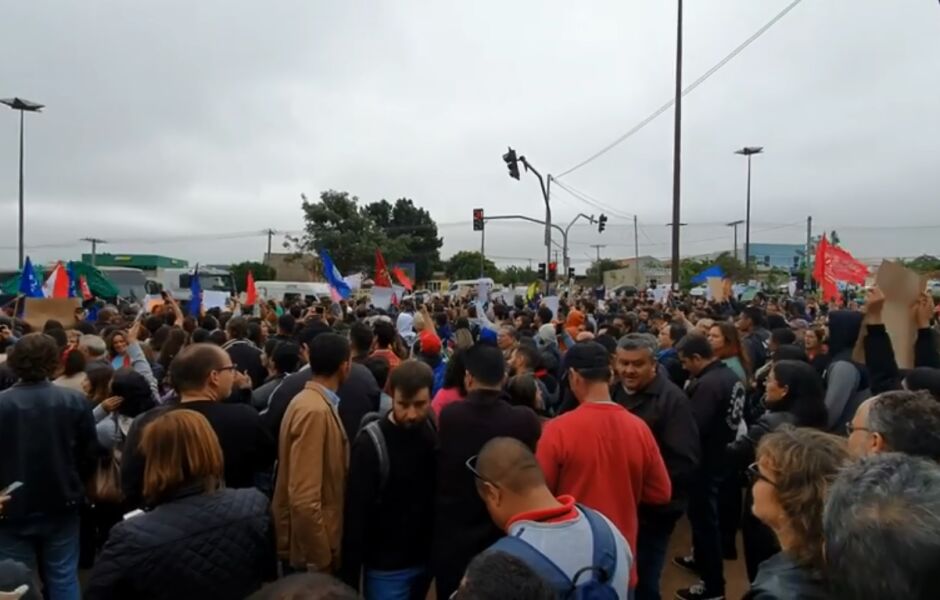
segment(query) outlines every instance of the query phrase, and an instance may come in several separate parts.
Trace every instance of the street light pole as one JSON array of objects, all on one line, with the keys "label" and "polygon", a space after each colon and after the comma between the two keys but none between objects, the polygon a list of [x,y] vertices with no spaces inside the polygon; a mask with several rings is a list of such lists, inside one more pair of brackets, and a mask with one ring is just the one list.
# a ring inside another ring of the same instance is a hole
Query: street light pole
[{"label": "street light pole", "polygon": [[747,157],[747,193],[746,208],[745,231],[745,275],[750,277],[750,264],[751,260],[750,249],[750,225],[751,203],[751,175],[752,155],[763,153],[763,147],[744,147],[734,153]]},{"label": "street light pole", "polygon": [[678,289],[679,279],[680,225],[681,171],[681,130],[682,108],[682,70],[683,48],[683,0],[678,0],[677,25],[676,80],[675,98],[674,147],[673,195],[672,262],[671,280],[673,289]]},{"label": "street light pole", "polygon": [[18,193],[19,212],[18,235],[19,233],[18,252],[18,260],[19,268],[23,269],[25,258],[24,229],[24,112],[40,112],[44,105],[20,98],[16,97],[14,98],[4,99],[0,100],[0,103],[5,104],[14,110],[20,110],[19,162],[19,195]]},{"label": "street light pole", "polygon": [[726,224],[726,226],[733,227],[733,241],[733,256],[735,260],[738,260],[738,226],[744,223],[744,220],[737,220]]}]

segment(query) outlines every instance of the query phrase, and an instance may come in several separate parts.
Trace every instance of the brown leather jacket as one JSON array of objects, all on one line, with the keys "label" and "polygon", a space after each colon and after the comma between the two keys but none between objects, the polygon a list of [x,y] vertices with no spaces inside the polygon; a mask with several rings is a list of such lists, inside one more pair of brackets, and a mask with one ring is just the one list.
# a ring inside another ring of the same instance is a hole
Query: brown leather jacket
[{"label": "brown leather jacket", "polygon": [[324,572],[334,572],[339,566],[341,547],[345,483],[348,464],[348,442],[337,411],[319,385],[308,381],[304,390],[291,401],[280,428],[276,486],[272,506],[277,537],[278,554],[281,559],[288,560],[293,567]]}]

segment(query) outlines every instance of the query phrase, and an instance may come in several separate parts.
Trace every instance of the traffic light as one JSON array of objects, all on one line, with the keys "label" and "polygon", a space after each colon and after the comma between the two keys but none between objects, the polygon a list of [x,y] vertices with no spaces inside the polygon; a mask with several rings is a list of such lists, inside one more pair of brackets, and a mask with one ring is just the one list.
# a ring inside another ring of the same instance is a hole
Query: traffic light
[{"label": "traffic light", "polygon": [[473,209],[473,231],[483,231],[484,227],[484,211],[482,208]]},{"label": "traffic light", "polygon": [[557,277],[557,262],[550,262],[548,265],[548,281],[556,281]]},{"label": "traffic light", "polygon": [[598,220],[598,232],[601,233],[606,229],[606,225],[608,218],[605,214],[601,214]]},{"label": "traffic light", "polygon": [[575,277],[575,268],[571,266],[568,270],[568,279],[574,279]]},{"label": "traffic light", "polygon": [[538,263],[538,275],[540,280],[545,280],[546,278],[546,264],[544,263]]},{"label": "traffic light", "polygon": [[503,159],[506,163],[509,170],[509,176],[517,180],[520,180],[520,175],[517,156],[515,151],[510,147],[507,153],[503,155]]}]

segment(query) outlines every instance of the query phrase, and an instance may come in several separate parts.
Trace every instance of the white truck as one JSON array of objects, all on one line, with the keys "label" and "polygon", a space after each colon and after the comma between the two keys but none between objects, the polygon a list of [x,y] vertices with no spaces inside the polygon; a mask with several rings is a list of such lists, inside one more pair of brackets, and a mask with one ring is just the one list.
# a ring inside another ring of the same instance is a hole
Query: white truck
[{"label": "white truck", "polygon": [[[166,291],[179,301],[187,302],[192,298],[190,287],[194,269],[176,268],[158,269],[150,281],[157,285],[151,285],[151,293],[159,293],[159,291]],[[233,275],[228,270],[199,266],[199,273],[200,286],[203,291],[215,291],[224,292],[233,295],[237,292]]]}]

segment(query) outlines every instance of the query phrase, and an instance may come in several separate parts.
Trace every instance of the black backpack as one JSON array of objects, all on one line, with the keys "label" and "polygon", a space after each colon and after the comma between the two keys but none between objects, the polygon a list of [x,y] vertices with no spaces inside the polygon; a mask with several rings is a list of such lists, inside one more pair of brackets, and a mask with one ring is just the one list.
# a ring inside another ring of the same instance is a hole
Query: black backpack
[{"label": "black backpack", "polygon": [[[389,413],[385,412],[370,412],[362,417],[356,438],[366,435],[370,438],[378,456],[380,481],[379,494],[383,492],[388,482],[390,471],[390,459],[386,441],[380,426],[381,420],[387,418]],[[430,413],[426,420],[426,424],[436,436],[437,427]]]}]

